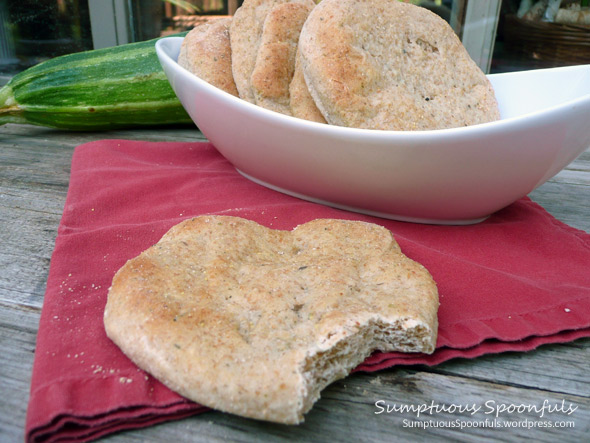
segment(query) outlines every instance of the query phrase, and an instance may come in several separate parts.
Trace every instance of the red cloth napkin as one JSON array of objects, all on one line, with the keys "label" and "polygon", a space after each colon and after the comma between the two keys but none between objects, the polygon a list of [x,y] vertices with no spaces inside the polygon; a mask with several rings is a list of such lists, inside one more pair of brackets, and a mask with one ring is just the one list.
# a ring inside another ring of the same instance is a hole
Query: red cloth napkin
[{"label": "red cloth napkin", "polygon": [[113,275],[125,262],[158,241],[169,228],[187,218],[208,213],[245,217],[275,229],[289,229],[315,218],[333,218],[363,220],[380,224],[391,230],[405,254],[426,266],[438,283],[440,297],[438,349],[432,355],[389,353],[376,353],[356,370],[372,371],[400,364],[436,364],[449,359],[508,351],[527,351],[545,343],[563,342],[590,335],[590,235],[559,222],[526,197],[478,224],[469,226],[437,226],[397,222],[326,207],[275,192],[244,179],[209,143],[153,143],[106,139],[77,147],[73,156],[70,186],[53,254],[38,334],[26,428],[27,441],[90,440],[123,429],[142,427],[204,411],[206,409],[180,397],[131,363],[105,335],[102,319],[107,294]]}]

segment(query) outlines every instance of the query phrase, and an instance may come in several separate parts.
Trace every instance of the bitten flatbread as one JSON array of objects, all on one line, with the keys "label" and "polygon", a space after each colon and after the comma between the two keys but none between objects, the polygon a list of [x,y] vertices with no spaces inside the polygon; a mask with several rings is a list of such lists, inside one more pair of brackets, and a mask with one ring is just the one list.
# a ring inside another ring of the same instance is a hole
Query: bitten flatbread
[{"label": "bitten flatbread", "polygon": [[130,359],[178,393],[203,405],[247,417],[289,424],[299,423],[318,398],[322,389],[335,380],[344,377],[374,350],[431,353],[436,344],[438,295],[434,280],[423,266],[405,256],[387,228],[365,222],[319,219],[303,224],[290,231],[272,230],[241,217],[201,216],[183,222],[174,227],[156,244],[125,264],[114,276],[104,315],[105,331]]},{"label": "bitten flatbread", "polygon": [[304,77],[314,101],[328,123],[348,127],[388,130],[424,130],[460,127],[493,121],[500,117],[493,89],[488,79],[471,58],[450,26],[440,17],[424,8],[394,0],[324,0],[313,9],[302,29],[299,42]]}]

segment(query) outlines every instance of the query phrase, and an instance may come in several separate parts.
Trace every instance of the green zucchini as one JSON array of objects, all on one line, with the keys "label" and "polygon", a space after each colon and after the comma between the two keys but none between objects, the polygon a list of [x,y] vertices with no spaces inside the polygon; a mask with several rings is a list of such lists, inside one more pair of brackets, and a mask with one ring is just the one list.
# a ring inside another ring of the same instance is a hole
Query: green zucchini
[{"label": "green zucchini", "polygon": [[11,123],[23,123],[69,130],[86,131],[161,125],[193,124],[172,89],[157,58],[154,39],[147,41],[65,55],[42,62],[15,75],[0,91],[0,124]]}]

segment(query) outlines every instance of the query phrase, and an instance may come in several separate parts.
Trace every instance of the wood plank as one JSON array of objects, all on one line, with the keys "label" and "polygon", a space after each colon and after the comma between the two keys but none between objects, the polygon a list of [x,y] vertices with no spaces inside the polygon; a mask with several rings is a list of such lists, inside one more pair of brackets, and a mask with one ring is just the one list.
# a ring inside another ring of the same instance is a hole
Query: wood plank
[{"label": "wood plank", "polygon": [[45,143],[49,146],[74,147],[83,143],[104,139],[126,139],[152,141],[191,141],[206,140],[198,128],[189,126],[153,129],[147,128],[139,130],[127,129],[99,132],[71,132],[27,125],[13,124],[0,125],[0,141],[9,145],[18,141],[17,145],[41,145]]},{"label": "wood plank", "polygon": [[590,232],[590,149],[582,154],[565,169],[547,182],[529,194],[530,197],[561,221],[575,228]]},{"label": "wood plank", "polygon": [[[476,380],[405,369],[394,368],[375,374],[356,374],[333,384],[324,391],[321,399],[308,414],[304,424],[297,426],[286,426],[255,421],[217,412],[211,412],[179,421],[141,430],[131,431],[105,439],[104,442],[131,442],[135,441],[156,442],[162,439],[188,441],[187,436],[191,435],[191,441],[282,441],[286,440],[306,442],[325,441],[363,441],[372,442],[395,441],[522,441],[530,439],[543,442],[572,441],[572,428],[493,428],[475,427],[474,422],[480,424],[493,422],[496,407],[515,405],[531,406],[531,410],[511,413],[505,411],[499,415],[499,421],[538,423],[542,421],[573,421],[576,436],[583,430],[587,430],[590,422],[590,399],[581,396],[557,394],[553,392],[499,385]],[[424,413],[419,417],[411,413],[382,412],[376,403],[381,400],[390,405],[420,406],[439,405],[474,406],[482,408],[472,416],[469,412],[444,412]],[[545,400],[552,406],[564,404],[577,409],[570,415],[555,412],[540,419],[534,408],[540,410]],[[456,427],[434,427],[427,429],[414,427],[432,420],[453,426],[464,424],[462,430]]]},{"label": "wood plank", "polygon": [[2,356],[0,366],[0,390],[1,394],[0,407],[0,442],[11,442],[24,441],[24,426],[29,397],[30,379],[34,357],[35,343],[41,309],[22,308],[0,303],[0,349],[2,349]]},{"label": "wood plank", "polygon": [[590,338],[583,338],[569,343],[544,345],[533,351],[527,352],[512,352],[495,355],[488,355],[473,359],[456,359],[425,370],[438,373],[464,377],[511,386],[524,386],[559,393],[584,396],[590,398],[590,380],[586,370],[590,367]]}]

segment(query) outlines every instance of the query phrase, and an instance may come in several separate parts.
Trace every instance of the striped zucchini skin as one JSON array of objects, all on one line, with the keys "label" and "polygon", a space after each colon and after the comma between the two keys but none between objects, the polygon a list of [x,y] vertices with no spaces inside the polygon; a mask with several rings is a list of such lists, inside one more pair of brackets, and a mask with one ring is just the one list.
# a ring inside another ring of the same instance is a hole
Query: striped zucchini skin
[{"label": "striped zucchini skin", "polygon": [[23,123],[69,130],[85,131],[160,125],[193,124],[171,87],[157,58],[154,40],[60,56],[40,63],[16,75],[0,91],[0,123]]}]

